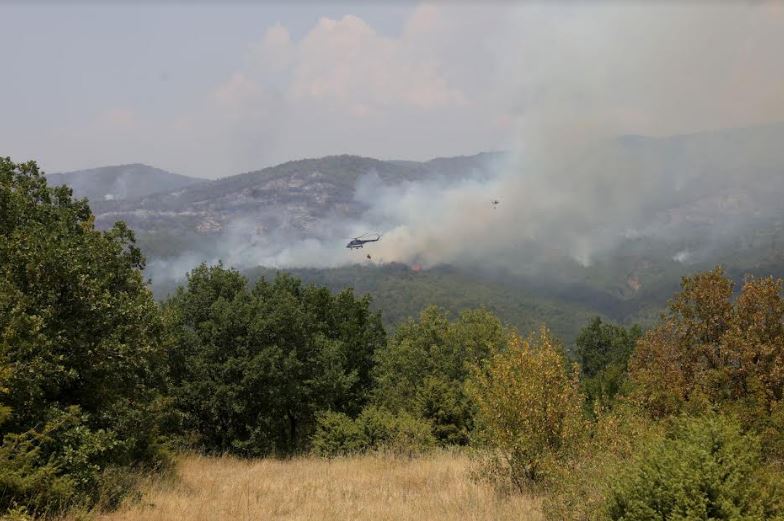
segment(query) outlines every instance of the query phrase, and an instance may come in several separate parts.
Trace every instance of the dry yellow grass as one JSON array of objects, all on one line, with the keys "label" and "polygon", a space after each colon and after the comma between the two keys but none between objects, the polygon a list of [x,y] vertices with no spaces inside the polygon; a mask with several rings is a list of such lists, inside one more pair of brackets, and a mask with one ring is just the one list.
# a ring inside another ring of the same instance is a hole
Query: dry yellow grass
[{"label": "dry yellow grass", "polygon": [[178,468],[179,478],[173,483],[160,483],[149,486],[141,502],[129,505],[113,513],[95,517],[102,521],[165,521],[328,520],[424,520],[429,521],[500,520],[540,520],[539,501],[519,496],[504,497],[496,494],[490,486],[475,482],[469,478],[469,460],[464,456],[446,453],[437,453],[430,456],[410,460],[385,456],[365,456],[332,460],[301,458],[284,461],[266,459],[246,461],[228,457],[218,458],[187,456],[181,460]]}]

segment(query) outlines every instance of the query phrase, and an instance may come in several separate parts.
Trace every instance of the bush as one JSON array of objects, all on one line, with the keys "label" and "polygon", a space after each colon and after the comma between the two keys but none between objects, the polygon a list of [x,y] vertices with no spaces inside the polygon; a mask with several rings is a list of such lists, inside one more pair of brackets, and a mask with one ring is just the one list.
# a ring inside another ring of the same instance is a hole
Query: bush
[{"label": "bush", "polygon": [[382,450],[399,454],[413,455],[424,452],[432,448],[436,441],[431,432],[432,428],[429,422],[411,415],[405,412],[392,413],[385,409],[373,406],[365,408],[356,420],[364,431],[369,443],[368,449]]},{"label": "bush", "polygon": [[521,490],[548,482],[558,462],[564,459],[575,446],[585,427],[582,411],[583,398],[579,390],[579,379],[576,367],[570,374],[561,350],[547,330],[543,328],[539,336],[523,340],[516,336],[512,337],[506,349],[495,353],[486,365],[475,369],[468,383],[468,392],[477,405],[477,442],[489,448],[488,475],[497,478],[506,478],[516,488]]},{"label": "bush", "polygon": [[425,419],[432,425],[432,432],[441,446],[462,445],[468,444],[473,426],[473,408],[471,402],[465,394],[463,382],[446,380],[436,377],[429,377],[423,380],[421,387],[417,391],[413,404],[412,410],[417,417]]},{"label": "bush", "polygon": [[742,435],[738,424],[720,416],[712,415],[695,419],[685,418],[677,421],[668,436],[646,448],[633,464],[614,481],[606,506],[607,518],[618,521],[676,519],[685,521],[781,519],[784,515],[784,481],[780,475],[762,467],[759,439],[751,435]]},{"label": "bush", "polygon": [[639,326],[633,326],[628,329],[610,324],[603,323],[597,316],[591,323],[582,329],[576,340],[576,353],[580,363],[587,408],[591,411],[594,406],[608,406],[614,403],[617,395],[622,394],[627,386],[627,371],[628,361],[632,354],[636,343],[643,333]]},{"label": "bush", "polygon": [[0,498],[0,507],[7,510],[21,504],[27,511],[40,515],[54,514],[75,507],[110,509],[116,508],[120,502],[132,489],[139,475],[136,469],[122,465],[123,444],[113,431],[92,430],[87,427],[88,419],[76,406],[63,410],[51,409],[50,418],[43,427],[20,433],[7,433],[0,448],[0,488],[4,493]]},{"label": "bush", "polygon": [[341,456],[362,453],[368,450],[369,444],[368,438],[361,424],[344,413],[328,411],[322,414],[318,419],[317,428],[312,440],[312,451],[318,455],[328,457]]},{"label": "bush", "polygon": [[569,457],[561,460],[559,465],[554,469],[543,505],[543,509],[546,519],[554,521],[605,521],[604,508],[613,480],[641,448],[653,440],[660,439],[663,434],[662,426],[658,422],[653,422],[628,404],[621,402],[611,409],[599,412],[587,433]]},{"label": "bush", "polygon": [[312,441],[313,451],[319,455],[329,457],[349,455],[376,450],[411,456],[422,453],[432,448],[436,442],[431,433],[431,427],[429,423],[405,413],[394,414],[384,409],[369,405],[355,420],[342,413],[329,412],[320,416],[317,429]]}]

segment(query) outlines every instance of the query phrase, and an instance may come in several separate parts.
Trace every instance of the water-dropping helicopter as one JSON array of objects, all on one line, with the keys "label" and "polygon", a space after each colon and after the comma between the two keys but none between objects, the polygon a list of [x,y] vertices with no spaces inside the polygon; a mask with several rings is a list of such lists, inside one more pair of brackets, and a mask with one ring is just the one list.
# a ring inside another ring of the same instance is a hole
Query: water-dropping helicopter
[{"label": "water-dropping helicopter", "polygon": [[354,238],[345,246],[350,249],[356,249],[363,248],[364,244],[371,242],[375,242],[380,241],[381,235],[377,233],[369,233]]}]

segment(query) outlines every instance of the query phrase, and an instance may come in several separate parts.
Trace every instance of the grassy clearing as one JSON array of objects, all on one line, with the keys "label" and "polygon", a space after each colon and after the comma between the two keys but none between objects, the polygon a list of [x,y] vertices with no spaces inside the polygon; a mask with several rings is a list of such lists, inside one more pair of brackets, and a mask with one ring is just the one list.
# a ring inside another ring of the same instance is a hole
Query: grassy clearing
[{"label": "grassy clearing", "polygon": [[101,521],[138,521],[289,520],[429,520],[528,520],[537,521],[541,519],[539,500],[517,496],[500,496],[488,485],[470,480],[470,460],[466,456],[449,453],[437,453],[426,457],[411,459],[372,455],[328,460],[306,457],[289,460],[241,460],[229,457],[218,458],[186,456],[179,463],[179,478],[172,482],[163,481],[149,485],[142,500],[122,507],[119,511],[94,517]]}]

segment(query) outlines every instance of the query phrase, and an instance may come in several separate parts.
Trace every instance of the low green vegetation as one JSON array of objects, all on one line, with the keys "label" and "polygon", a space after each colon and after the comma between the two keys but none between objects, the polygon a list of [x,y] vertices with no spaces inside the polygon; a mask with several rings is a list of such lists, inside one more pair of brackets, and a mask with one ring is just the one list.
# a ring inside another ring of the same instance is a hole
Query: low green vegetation
[{"label": "low green vegetation", "polygon": [[781,280],[748,277],[737,294],[731,281],[720,268],[684,278],[668,309],[648,331],[585,318],[573,354],[546,327],[524,337],[485,308],[454,314],[433,305],[401,323],[389,337],[369,298],[306,283],[288,274],[250,281],[224,266],[199,266],[165,302],[156,304],[142,278],[143,259],[128,228],[120,223],[106,233],[95,230],[89,206],[65,188],[49,188],[34,163],[16,164],[2,158],[0,170],[0,516],[54,518],[71,509],[112,509],[135,487],[135,480],[145,473],[166,471],[172,450],[271,458],[312,452],[327,459],[371,451],[388,451],[412,457],[437,447],[458,447],[476,454],[476,479],[488,479],[503,492],[541,495],[547,520],[784,520],[784,299]]},{"label": "low green vegetation", "polygon": [[679,418],[664,437],[644,447],[628,468],[618,473],[612,483],[606,507],[606,518],[616,521],[631,520],[684,519],[695,520],[778,519],[784,514],[784,481],[763,463],[762,452],[757,437],[749,433],[743,434],[738,423],[721,416],[709,415],[695,418]]},{"label": "low green vegetation", "polygon": [[426,420],[404,412],[394,414],[383,408],[375,406],[368,406],[354,419],[344,413],[326,412],[319,417],[317,429],[312,440],[312,449],[315,454],[327,457],[343,456],[374,451],[388,451],[399,454],[413,455],[427,450],[435,446],[436,440],[431,431],[431,424]]}]

